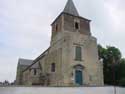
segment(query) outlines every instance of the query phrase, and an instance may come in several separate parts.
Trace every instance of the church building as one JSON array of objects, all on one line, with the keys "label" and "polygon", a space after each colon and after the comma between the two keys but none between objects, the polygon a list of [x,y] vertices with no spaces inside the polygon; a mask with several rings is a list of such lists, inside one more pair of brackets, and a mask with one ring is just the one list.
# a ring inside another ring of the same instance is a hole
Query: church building
[{"label": "church building", "polygon": [[[20,85],[31,85],[52,86],[102,86],[104,85],[103,76],[103,65],[98,56],[97,40],[96,38],[92,36],[90,29],[90,24],[91,20],[85,18],[80,16],[72,0],[68,0],[66,5],[64,9],[57,18],[53,21],[51,25],[52,27],[52,34],[51,38],[50,47],[44,52],[34,60],[24,69],[20,71],[18,71],[20,67],[18,63],[17,73],[17,77],[16,81],[21,82]],[[22,74],[19,78],[18,74],[20,73]]]}]

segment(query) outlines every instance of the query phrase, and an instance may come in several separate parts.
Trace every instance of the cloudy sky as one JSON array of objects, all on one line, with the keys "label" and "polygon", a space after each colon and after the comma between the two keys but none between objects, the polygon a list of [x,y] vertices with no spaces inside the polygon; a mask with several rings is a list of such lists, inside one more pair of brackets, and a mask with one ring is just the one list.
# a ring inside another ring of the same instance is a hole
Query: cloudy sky
[{"label": "cloudy sky", "polygon": [[[0,81],[2,81],[7,80],[12,81],[15,79],[17,63],[19,57],[24,58],[33,59],[35,58],[43,52],[48,47],[50,43],[51,31],[51,27],[50,25],[53,21],[60,13],[63,10],[67,0],[0,0]],[[91,31],[93,35],[93,36],[97,37],[98,41],[98,43],[102,44],[104,46],[108,45],[112,45],[118,47],[121,51],[124,58],[125,56],[125,0],[74,0],[74,2],[78,10],[80,15],[84,17],[92,20],[91,25]]]}]

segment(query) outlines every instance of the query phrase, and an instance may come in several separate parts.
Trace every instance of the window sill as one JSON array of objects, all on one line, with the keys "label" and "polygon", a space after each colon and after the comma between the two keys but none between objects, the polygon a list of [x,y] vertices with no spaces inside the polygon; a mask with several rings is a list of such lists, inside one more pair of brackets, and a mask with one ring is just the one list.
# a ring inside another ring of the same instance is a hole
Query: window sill
[{"label": "window sill", "polygon": [[83,60],[73,59],[76,61],[85,61]]}]

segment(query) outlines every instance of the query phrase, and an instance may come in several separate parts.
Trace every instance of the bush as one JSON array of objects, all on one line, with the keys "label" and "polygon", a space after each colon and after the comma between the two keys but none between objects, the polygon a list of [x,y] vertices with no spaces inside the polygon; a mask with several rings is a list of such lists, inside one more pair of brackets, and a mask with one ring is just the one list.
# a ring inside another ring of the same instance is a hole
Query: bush
[{"label": "bush", "polygon": [[120,87],[121,86],[124,86],[125,88],[125,78],[122,78],[119,82]]}]

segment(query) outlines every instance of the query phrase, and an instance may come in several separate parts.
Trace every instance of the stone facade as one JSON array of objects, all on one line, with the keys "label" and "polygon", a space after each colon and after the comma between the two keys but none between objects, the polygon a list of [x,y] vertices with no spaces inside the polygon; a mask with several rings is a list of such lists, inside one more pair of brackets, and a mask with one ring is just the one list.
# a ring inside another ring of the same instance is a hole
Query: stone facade
[{"label": "stone facade", "polygon": [[[30,68],[26,70],[23,74],[23,85],[41,85],[40,79],[40,75],[41,71],[40,68]],[[34,71],[35,69],[36,73],[34,75]]]},{"label": "stone facade", "polygon": [[[22,80],[23,78],[23,84],[28,85],[34,85],[53,86],[77,86],[81,85],[86,86],[100,86],[104,85],[103,78],[103,68],[102,64],[99,60],[98,55],[97,41],[96,38],[91,35],[90,28],[90,20],[84,18],[79,16],[78,14],[75,15],[74,13],[78,13],[75,8],[73,3],[72,0],[68,0],[67,4],[65,10],[61,13],[51,25],[52,25],[52,34],[50,46],[48,49],[37,58],[33,61],[33,63],[24,70],[23,73]],[[66,9],[66,8],[70,8],[68,9]],[[73,10],[68,10],[71,9]]]}]

